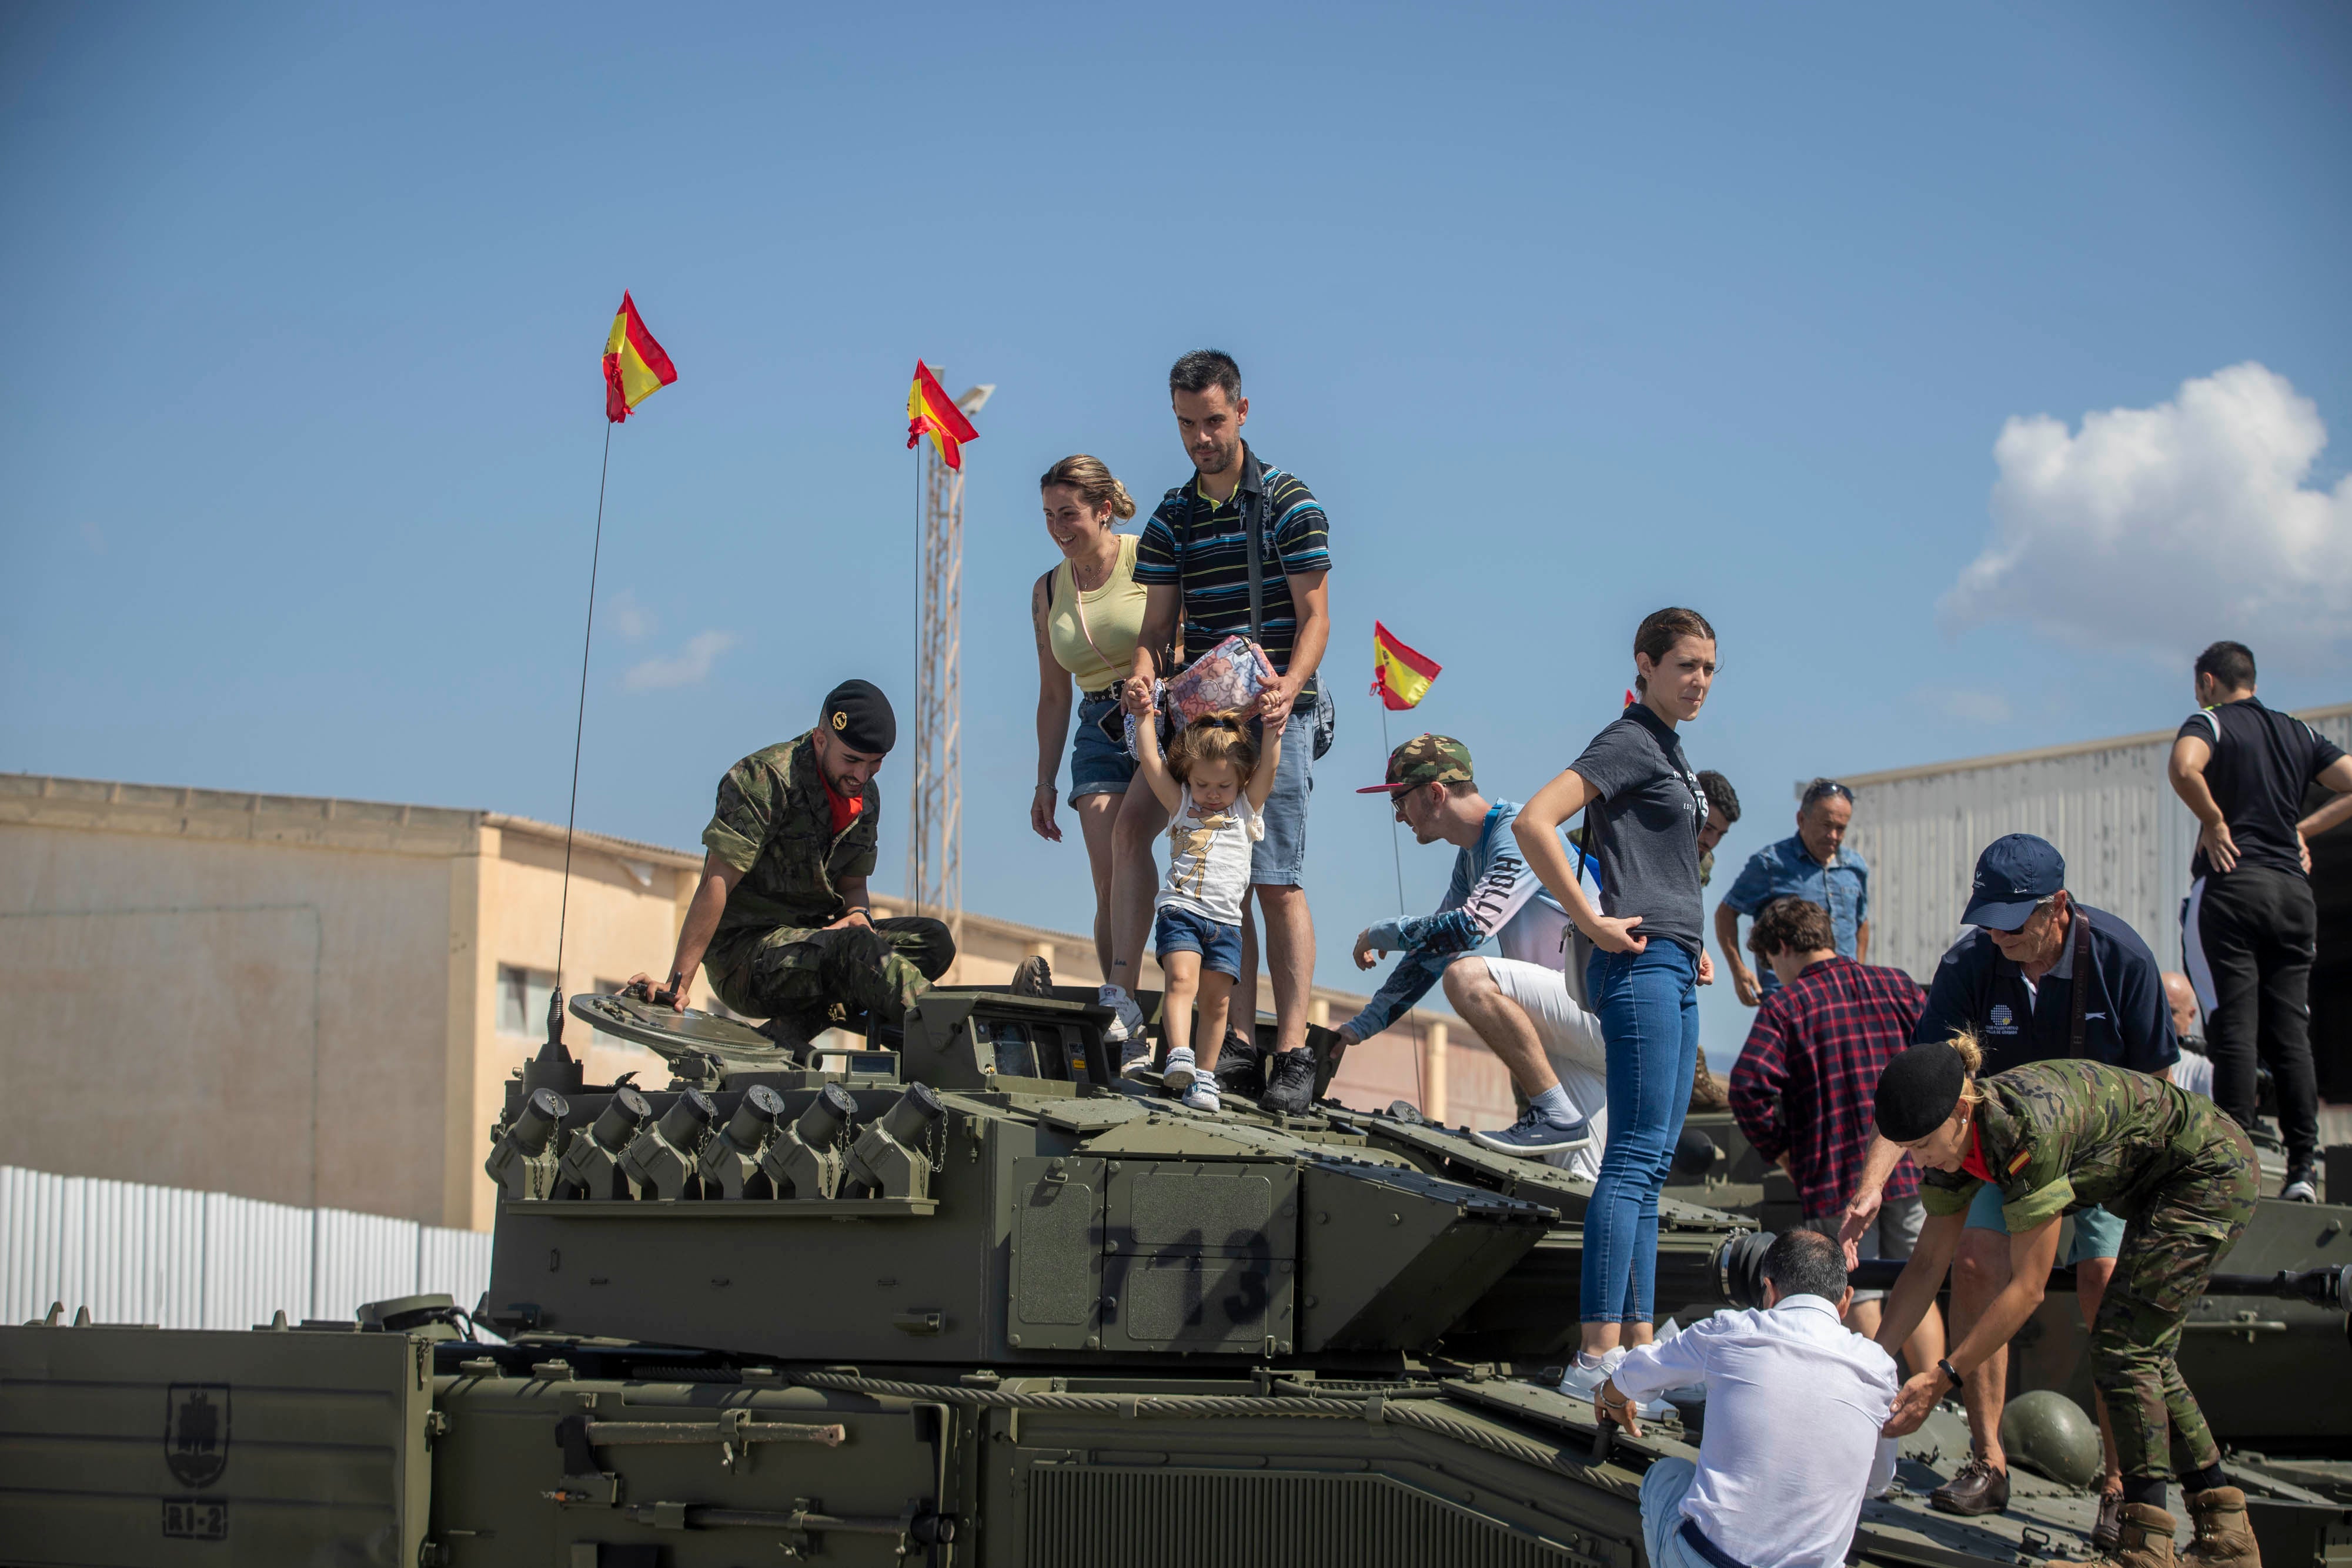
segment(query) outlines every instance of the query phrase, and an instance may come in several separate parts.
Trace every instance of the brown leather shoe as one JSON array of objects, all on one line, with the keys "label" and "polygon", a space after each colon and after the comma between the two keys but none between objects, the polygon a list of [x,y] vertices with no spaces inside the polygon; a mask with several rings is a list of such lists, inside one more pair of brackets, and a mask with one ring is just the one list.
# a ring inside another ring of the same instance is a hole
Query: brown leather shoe
[{"label": "brown leather shoe", "polygon": [[2124,1495],[2120,1490],[2104,1491],[2100,1494],[2095,1524],[2090,1537],[2092,1545],[2101,1553],[2112,1552],[2120,1544]]},{"label": "brown leather shoe", "polygon": [[2259,1548],[2248,1521],[2244,1492],[2235,1487],[2222,1487],[2189,1494],[2187,1499],[2194,1532],[2193,1543],[2179,1556],[2179,1562],[2192,1568],[2262,1568]]},{"label": "brown leather shoe", "polygon": [[2168,1511],[2149,1505],[2126,1503],[2121,1509],[2118,1546],[2086,1558],[2052,1564],[2050,1568],[2176,1568],[2173,1543],[2178,1523]]},{"label": "brown leather shoe", "polygon": [[2004,1511],[2010,1497],[2010,1481],[2006,1471],[1994,1469],[1979,1457],[1973,1455],[1958,1473],[1930,1494],[1931,1506],[1939,1511],[1961,1516],[1976,1516]]}]

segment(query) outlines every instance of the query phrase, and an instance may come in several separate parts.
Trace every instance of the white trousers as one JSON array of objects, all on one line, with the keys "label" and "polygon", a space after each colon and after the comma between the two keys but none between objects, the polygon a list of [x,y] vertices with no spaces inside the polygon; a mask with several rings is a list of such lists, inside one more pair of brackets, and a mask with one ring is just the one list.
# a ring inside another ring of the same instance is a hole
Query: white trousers
[{"label": "white trousers", "polygon": [[1583,1148],[1545,1156],[1547,1161],[1587,1180],[1597,1177],[1607,1133],[1605,1047],[1597,1018],[1575,1002],[1562,971],[1531,962],[1469,954],[1455,962],[1483,964],[1500,993],[1525,1012],[1576,1114],[1592,1122],[1592,1140]]}]

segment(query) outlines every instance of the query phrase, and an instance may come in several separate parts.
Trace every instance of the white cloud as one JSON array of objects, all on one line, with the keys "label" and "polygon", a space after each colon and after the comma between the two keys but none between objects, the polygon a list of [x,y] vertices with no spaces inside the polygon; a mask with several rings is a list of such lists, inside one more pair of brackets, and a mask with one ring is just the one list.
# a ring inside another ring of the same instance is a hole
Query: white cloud
[{"label": "white cloud", "polygon": [[652,613],[637,603],[631,590],[624,587],[613,599],[606,612],[621,635],[633,641],[642,639],[656,629],[657,622]]},{"label": "white cloud", "polygon": [[676,657],[648,659],[630,668],[624,676],[625,690],[635,691],[669,689],[698,684],[708,677],[717,657],[739,642],[734,633],[714,630],[697,633]]},{"label": "white cloud", "polygon": [[2010,418],[1993,447],[2000,473],[1991,493],[1992,540],[1942,599],[1943,618],[1953,629],[2014,620],[2067,642],[2145,650],[2179,665],[2211,639],[2231,636],[2253,645],[2265,668],[2332,664],[2331,650],[2352,638],[2352,476],[2324,491],[2305,485],[2328,435],[2315,403],[2266,367],[2250,361],[2183,383],[2174,399],[2152,407],[2086,413],[2077,434],[2049,415]]}]

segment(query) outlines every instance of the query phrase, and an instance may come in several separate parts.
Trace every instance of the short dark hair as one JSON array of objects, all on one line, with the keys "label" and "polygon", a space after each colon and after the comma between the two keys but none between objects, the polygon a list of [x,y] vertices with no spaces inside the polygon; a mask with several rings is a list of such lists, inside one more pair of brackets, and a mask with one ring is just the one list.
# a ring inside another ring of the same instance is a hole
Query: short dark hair
[{"label": "short dark hair", "polygon": [[1696,778],[1710,807],[1721,808],[1727,823],[1737,823],[1741,818],[1741,810],[1737,793],[1729,780],[1719,771],[1705,769],[1697,771]]},{"label": "short dark hair", "polygon": [[1835,1303],[1841,1299],[1849,1282],[1842,1245],[1822,1232],[1807,1229],[1792,1229],[1778,1236],[1768,1249],[1762,1266],[1763,1276],[1777,1285],[1782,1298],[1809,1293]]},{"label": "short dark hair", "polygon": [[1750,950],[1768,960],[1772,953],[1783,951],[1797,953],[1813,952],[1835,946],[1834,929],[1828,913],[1820,904],[1800,897],[1785,896],[1768,903],[1758,911],[1749,941]]},{"label": "short dark hair", "polygon": [[2211,676],[2226,690],[2242,690],[2253,686],[2256,681],[2256,664],[2252,651],[2242,643],[2226,640],[2214,642],[2197,656],[2193,668],[2196,674]]},{"label": "short dark hair", "polygon": [[1805,786],[1800,795],[1800,810],[1808,809],[1816,802],[1829,798],[1839,797],[1847,800],[1850,806],[1856,802],[1853,789],[1841,781],[1827,778],[1816,778]]},{"label": "short dark hair", "polygon": [[1219,350],[1204,349],[1187,352],[1176,361],[1170,371],[1170,388],[1171,394],[1179,392],[1198,394],[1213,386],[1223,390],[1229,401],[1239,400],[1242,383],[1240,369],[1232,356]]}]

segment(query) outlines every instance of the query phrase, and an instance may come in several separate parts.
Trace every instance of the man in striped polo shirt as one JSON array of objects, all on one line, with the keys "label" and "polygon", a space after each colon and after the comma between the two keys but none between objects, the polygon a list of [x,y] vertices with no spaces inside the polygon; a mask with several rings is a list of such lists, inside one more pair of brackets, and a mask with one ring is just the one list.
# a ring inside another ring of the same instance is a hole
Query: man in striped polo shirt
[{"label": "man in striped polo shirt", "polygon": [[[1328,746],[1334,706],[1314,675],[1329,637],[1328,518],[1304,481],[1261,460],[1241,436],[1249,409],[1235,361],[1219,350],[1186,353],[1170,371],[1171,402],[1194,476],[1168,493],[1138,542],[1133,578],[1149,594],[1129,686],[1148,700],[1151,680],[1174,674],[1156,656],[1181,635],[1188,658],[1198,658],[1229,635],[1253,636],[1250,532],[1257,534],[1256,637],[1279,677],[1261,695],[1259,724],[1282,725],[1284,740],[1273,791],[1264,809],[1265,836],[1254,850],[1251,894],[1263,917],[1277,1024],[1276,1051],[1258,1066],[1244,1030],[1238,1051],[1229,1044],[1219,1077],[1244,1093],[1258,1088],[1265,1107],[1297,1114],[1312,1102],[1312,1056],[1303,1051],[1316,942],[1302,879],[1311,763]],[[1242,978],[1234,988],[1230,1016],[1240,1021],[1255,1018],[1257,964],[1253,923],[1244,913]]]}]

